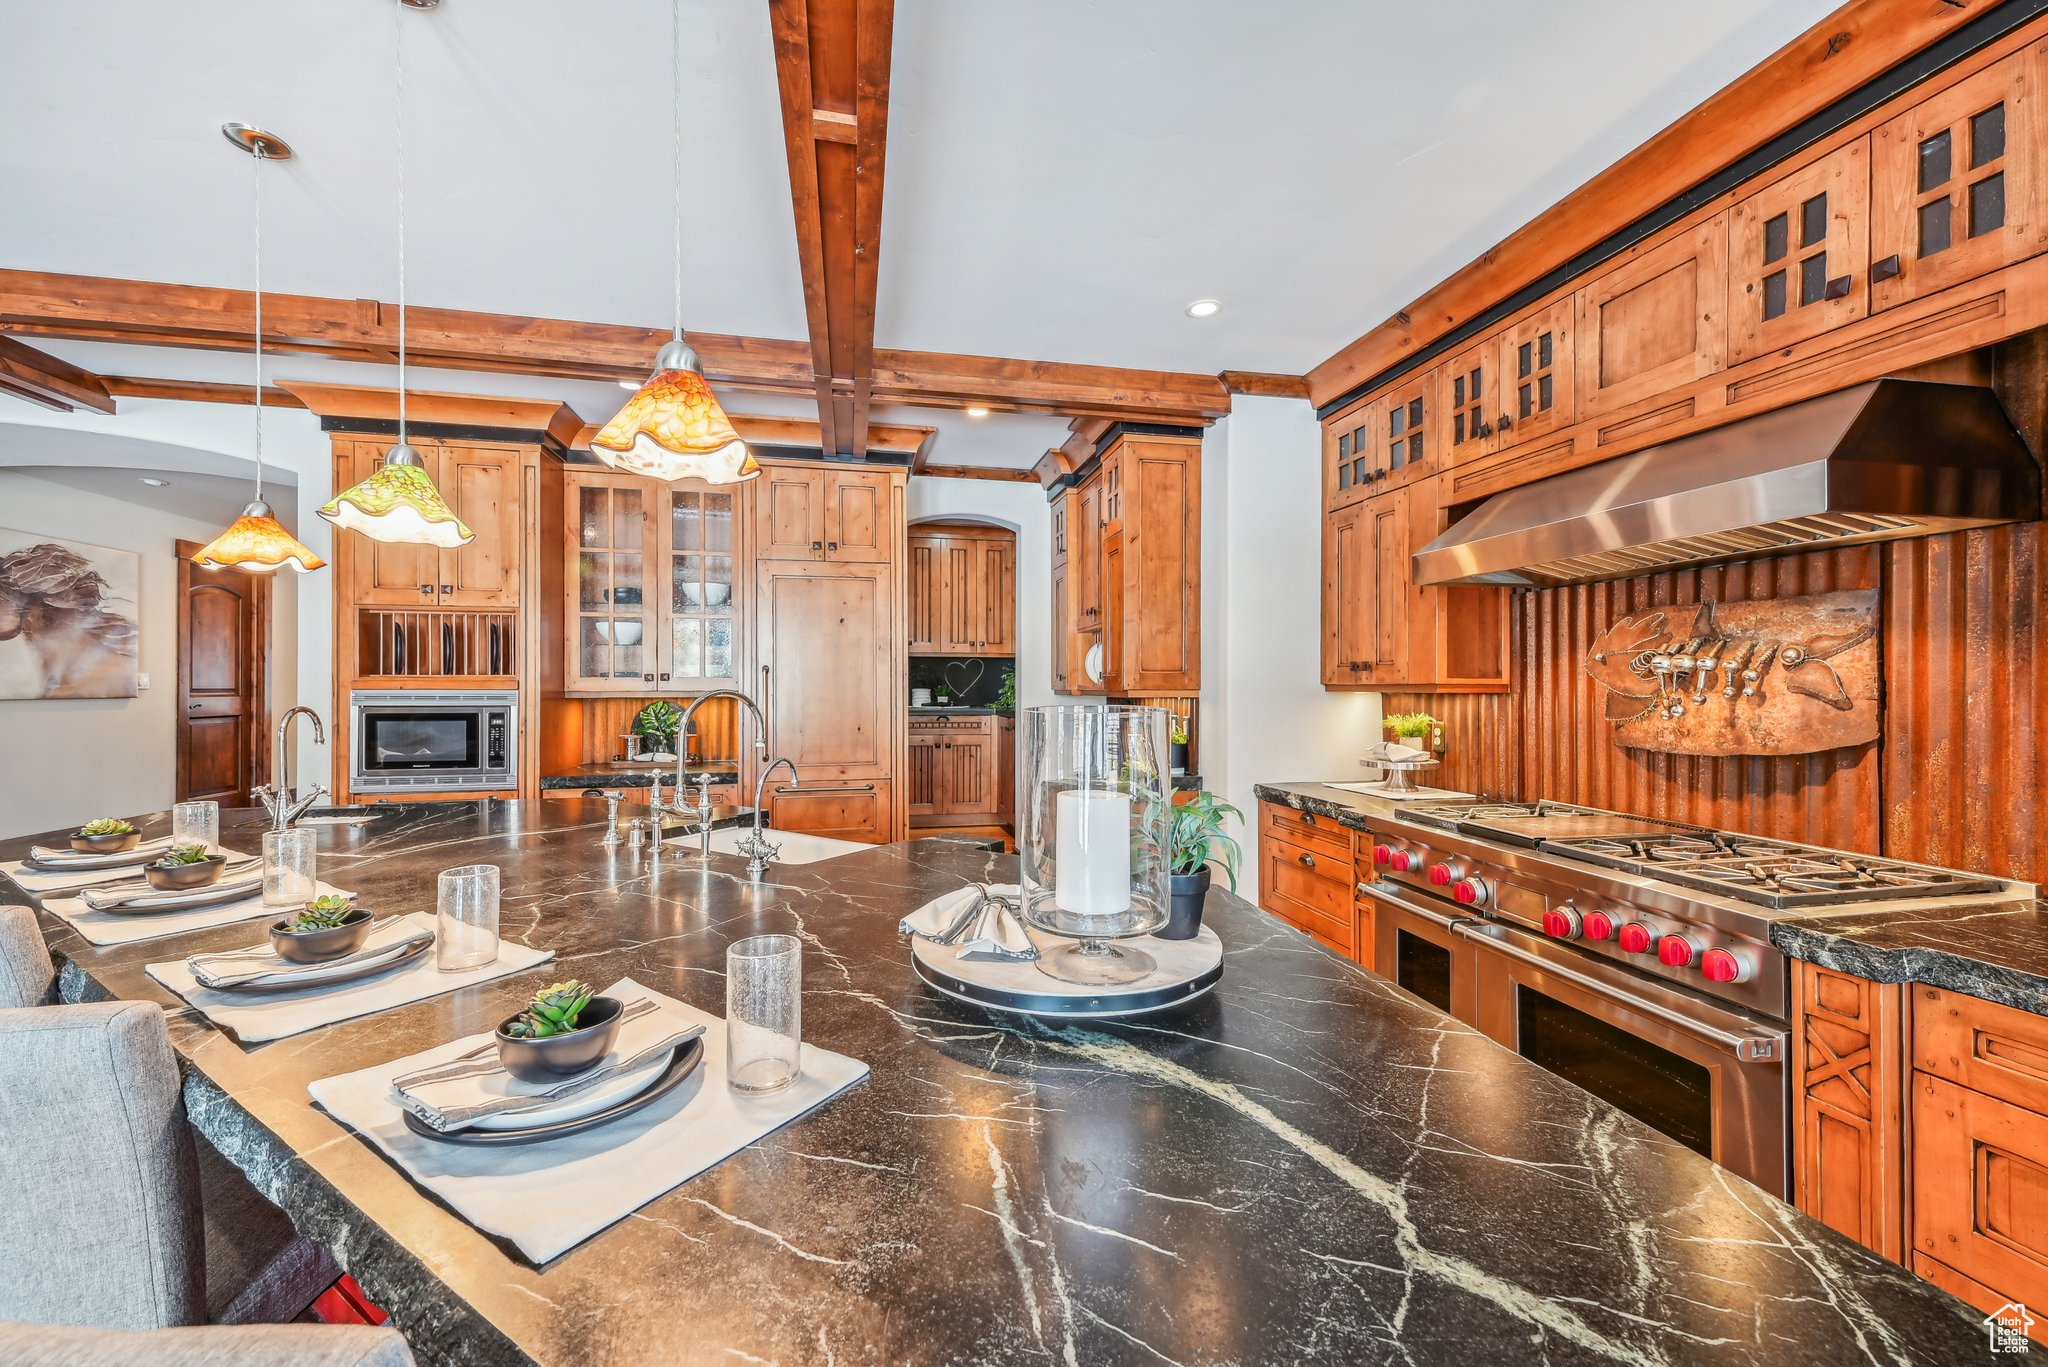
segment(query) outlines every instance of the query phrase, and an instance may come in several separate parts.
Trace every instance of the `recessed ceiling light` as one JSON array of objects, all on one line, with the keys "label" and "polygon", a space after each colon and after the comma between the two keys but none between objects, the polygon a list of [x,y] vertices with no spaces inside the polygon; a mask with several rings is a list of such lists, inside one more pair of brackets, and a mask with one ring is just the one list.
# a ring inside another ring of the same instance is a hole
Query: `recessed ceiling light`
[{"label": "recessed ceiling light", "polygon": [[987,406],[973,405],[965,409],[967,416],[974,419],[983,419],[990,415],[990,410]]},{"label": "recessed ceiling light", "polygon": [[1220,312],[1222,306],[1220,301],[1212,298],[1205,298],[1194,301],[1186,307],[1185,312],[1189,317],[1200,319],[1211,317]]},{"label": "recessed ceiling light", "polygon": [[168,486],[169,481],[161,478],[149,477],[139,477],[141,482],[151,487],[160,488]]}]

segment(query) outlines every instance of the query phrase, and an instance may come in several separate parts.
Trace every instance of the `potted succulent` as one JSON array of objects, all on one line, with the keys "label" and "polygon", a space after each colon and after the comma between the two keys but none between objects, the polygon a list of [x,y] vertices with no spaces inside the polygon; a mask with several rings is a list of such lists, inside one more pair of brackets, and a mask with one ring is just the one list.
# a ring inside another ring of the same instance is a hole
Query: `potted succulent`
[{"label": "potted succulent", "polygon": [[1175,773],[1185,773],[1188,767],[1190,737],[1186,718],[1175,713],[1170,720],[1170,770]]},{"label": "potted succulent", "polygon": [[144,875],[151,887],[166,891],[190,890],[209,885],[220,877],[226,862],[226,854],[211,854],[207,845],[202,842],[173,845],[164,855],[144,866]]},{"label": "potted succulent", "polygon": [[657,699],[644,706],[637,715],[632,726],[632,733],[642,738],[643,747],[652,752],[675,754],[683,712],[673,704],[665,700]]},{"label": "potted succulent", "polygon": [[1423,712],[1393,714],[1383,719],[1383,727],[1398,740],[1421,749],[1430,749],[1427,740],[1442,723],[1431,715]]},{"label": "potted succulent", "polygon": [[86,823],[69,838],[73,849],[82,853],[105,854],[119,853],[134,848],[140,836],[132,823],[122,819],[102,818]]},{"label": "potted succulent", "polygon": [[294,963],[312,963],[340,957],[356,951],[368,936],[373,920],[369,912],[356,906],[350,897],[338,894],[325,894],[315,898],[302,910],[269,926],[269,937],[273,948],[281,958]]},{"label": "potted succulent", "polygon": [[511,1076],[526,1081],[541,1081],[582,1072],[601,1061],[611,1049],[621,1023],[622,1004],[617,998],[598,996],[588,983],[569,979],[542,988],[522,1011],[500,1024],[495,1035],[500,1061]]},{"label": "potted succulent", "polygon": [[1170,915],[1168,924],[1155,934],[1162,939],[1190,939],[1199,933],[1205,898],[1212,881],[1211,860],[1220,862],[1233,893],[1242,851],[1237,841],[1223,829],[1227,817],[1242,819],[1242,812],[1213,793],[1204,790],[1170,809],[1166,842],[1169,871]]}]

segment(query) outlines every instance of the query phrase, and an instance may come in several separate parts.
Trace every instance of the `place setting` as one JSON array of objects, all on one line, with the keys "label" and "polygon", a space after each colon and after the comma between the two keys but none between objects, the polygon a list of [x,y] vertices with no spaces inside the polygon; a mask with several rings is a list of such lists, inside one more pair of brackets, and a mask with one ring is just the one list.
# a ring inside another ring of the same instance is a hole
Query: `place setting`
[{"label": "place setting", "polygon": [[601,991],[577,979],[549,984],[495,1029],[309,1085],[315,1103],[362,1136],[418,1184],[482,1231],[508,1241],[535,1264],[547,1262],[651,1201],[836,1096],[867,1076],[867,1064],[801,1040],[801,940],[773,933],[737,941],[727,949],[727,1015],[722,1019],[624,977]]},{"label": "place setting", "polygon": [[318,885],[314,896],[266,908],[274,917],[260,942],[237,949],[204,952],[145,966],[147,974],[198,1010],[208,1021],[245,1044],[261,1042],[392,1009],[462,988],[529,970],[553,958],[553,952],[502,941],[499,935],[499,869],[475,864],[441,872],[434,913],[383,913],[360,904],[354,895]]}]

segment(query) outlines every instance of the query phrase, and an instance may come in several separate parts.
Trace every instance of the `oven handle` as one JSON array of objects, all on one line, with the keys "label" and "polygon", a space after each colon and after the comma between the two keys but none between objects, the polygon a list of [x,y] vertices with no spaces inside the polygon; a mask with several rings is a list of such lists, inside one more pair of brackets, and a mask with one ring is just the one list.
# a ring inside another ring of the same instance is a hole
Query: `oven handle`
[{"label": "oven handle", "polygon": [[1452,916],[1396,894],[1393,890],[1398,886],[1381,880],[1368,883],[1360,882],[1356,889],[1359,894],[1385,902],[1392,906],[1447,930],[1452,930],[1469,923],[1476,918]]},{"label": "oven handle", "polygon": [[1468,922],[1453,926],[1454,931],[1509,958],[1537,968],[1625,1008],[1649,1016],[1716,1044],[1743,1062],[1780,1062],[1786,1033],[1760,1030],[1740,1033],[1722,1029],[1699,1018],[1652,1001],[1633,996],[1596,977],[1527,950]]}]

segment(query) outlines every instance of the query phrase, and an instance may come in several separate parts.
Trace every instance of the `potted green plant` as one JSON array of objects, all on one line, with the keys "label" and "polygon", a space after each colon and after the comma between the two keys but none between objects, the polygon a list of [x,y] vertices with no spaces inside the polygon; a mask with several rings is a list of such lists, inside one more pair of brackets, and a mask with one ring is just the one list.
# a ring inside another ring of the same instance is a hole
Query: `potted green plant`
[{"label": "potted green plant", "polygon": [[1169,877],[1170,911],[1169,923],[1155,934],[1164,939],[1191,939],[1199,933],[1205,898],[1212,881],[1211,861],[1220,862],[1233,893],[1242,852],[1237,840],[1224,830],[1225,818],[1234,817],[1242,821],[1242,812],[1213,793],[1202,791],[1170,809],[1166,841]]},{"label": "potted green plant", "polygon": [[366,910],[356,907],[351,895],[325,894],[315,898],[302,910],[271,924],[268,934],[273,948],[281,958],[293,963],[313,963],[355,952],[367,938],[374,918]]},{"label": "potted green plant", "polygon": [[666,700],[657,699],[644,706],[636,716],[632,726],[632,733],[641,737],[645,746],[653,752],[674,754],[682,718],[681,710]]},{"label": "potted green plant", "polygon": [[1190,737],[1186,718],[1175,713],[1170,720],[1170,772],[1183,773],[1188,769]]},{"label": "potted green plant", "polygon": [[500,1062],[513,1077],[528,1081],[543,1081],[584,1071],[606,1057],[622,1024],[623,1003],[617,998],[599,995],[589,983],[569,979],[540,989],[523,1010],[500,1024],[495,1036]]},{"label": "potted green plant", "polygon": [[[1383,719],[1383,726],[1398,740],[1408,744],[1426,740],[1442,723],[1431,715],[1423,712],[1393,714]],[[1430,748],[1426,743],[1416,747],[1426,749]]]},{"label": "potted green plant", "polygon": [[154,888],[167,891],[187,890],[209,885],[219,878],[226,862],[226,854],[212,854],[204,842],[173,845],[165,854],[144,867],[145,880]]},{"label": "potted green plant", "polygon": [[70,844],[74,850],[84,853],[107,854],[124,852],[138,844],[139,833],[129,821],[113,818],[100,818],[87,823],[70,837]]},{"label": "potted green plant", "polygon": [[1000,713],[1014,714],[1017,706],[1016,687],[1016,675],[1014,671],[1006,675],[991,705],[993,710]]}]

